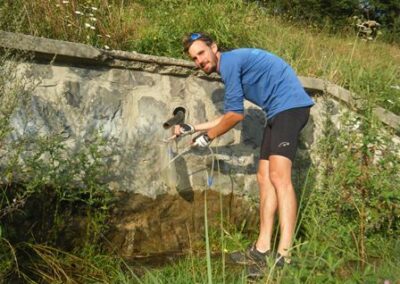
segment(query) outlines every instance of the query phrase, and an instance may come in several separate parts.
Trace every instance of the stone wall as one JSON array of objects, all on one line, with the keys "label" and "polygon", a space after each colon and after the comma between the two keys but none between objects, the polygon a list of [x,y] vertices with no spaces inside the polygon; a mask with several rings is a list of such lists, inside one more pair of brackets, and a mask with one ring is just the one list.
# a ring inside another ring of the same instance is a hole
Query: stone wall
[{"label": "stone wall", "polygon": [[[121,198],[114,215],[115,231],[111,235],[112,242],[124,256],[129,257],[139,254],[183,250],[189,246],[190,240],[201,239],[203,217],[201,208],[207,183],[212,174],[212,192],[208,195],[210,218],[220,211],[216,196],[222,193],[224,212],[233,223],[239,225],[246,219],[250,229],[256,226],[257,210],[251,200],[257,200],[258,190],[255,176],[260,142],[265,121],[262,111],[251,103],[246,103],[246,117],[244,121],[212,144],[213,155],[209,150],[194,149],[188,150],[189,137],[176,141],[164,142],[171,134],[171,130],[166,130],[161,126],[171,116],[174,109],[179,106],[186,109],[186,121],[194,124],[212,119],[222,113],[224,89],[217,75],[208,76],[194,69],[194,65],[188,61],[117,51],[104,51],[85,45],[4,32],[0,32],[0,46],[4,50],[17,50],[29,52],[31,59],[19,63],[17,67],[19,77],[27,80],[33,91],[30,103],[13,116],[13,139],[30,135],[62,134],[65,145],[73,152],[84,143],[90,143],[99,132],[108,143],[103,149],[110,174],[107,178],[108,186]],[[357,108],[349,92],[340,87],[319,79],[299,77],[304,86],[313,96],[316,103],[311,112],[311,118],[303,133],[299,152],[294,167],[294,174],[298,179],[297,183],[302,184],[302,177],[311,164],[318,164],[318,156],[315,150],[325,117],[323,102],[329,101],[334,107],[332,117],[339,127],[341,112]],[[388,127],[400,131],[399,117],[378,108],[374,110]],[[174,162],[169,165],[169,160],[181,154]],[[216,161],[212,172],[212,158]]]}]

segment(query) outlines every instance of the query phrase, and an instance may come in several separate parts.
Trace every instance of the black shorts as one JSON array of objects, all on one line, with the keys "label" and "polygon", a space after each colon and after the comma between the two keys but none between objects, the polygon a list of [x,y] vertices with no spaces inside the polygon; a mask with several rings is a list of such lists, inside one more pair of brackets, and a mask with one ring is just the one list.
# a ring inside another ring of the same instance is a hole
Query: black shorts
[{"label": "black shorts", "polygon": [[300,132],[306,124],[308,120],[310,111],[310,107],[303,107],[301,108],[293,108],[279,113],[267,121],[267,125],[265,126],[260,153],[260,159],[268,160],[270,155],[280,155],[286,157],[292,161],[294,160],[297,148],[298,140]]}]

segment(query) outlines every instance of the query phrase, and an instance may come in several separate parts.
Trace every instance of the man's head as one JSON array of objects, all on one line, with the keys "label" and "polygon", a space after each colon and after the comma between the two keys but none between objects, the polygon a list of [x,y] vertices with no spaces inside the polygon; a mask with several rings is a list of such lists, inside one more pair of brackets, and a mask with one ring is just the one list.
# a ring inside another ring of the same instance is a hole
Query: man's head
[{"label": "man's head", "polygon": [[201,68],[205,73],[209,74],[215,71],[217,71],[219,58],[219,52],[218,47],[211,37],[203,33],[191,33],[183,38],[183,43],[184,49],[195,63],[197,67]]}]

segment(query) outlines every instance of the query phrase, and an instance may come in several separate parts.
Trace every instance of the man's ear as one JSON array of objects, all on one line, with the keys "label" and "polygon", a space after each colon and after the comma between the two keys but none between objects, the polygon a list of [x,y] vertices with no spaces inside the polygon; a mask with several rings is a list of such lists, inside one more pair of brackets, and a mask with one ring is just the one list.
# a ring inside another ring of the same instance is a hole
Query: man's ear
[{"label": "man's ear", "polygon": [[211,44],[211,48],[214,54],[217,53],[218,49],[218,47],[216,43],[215,42]]}]

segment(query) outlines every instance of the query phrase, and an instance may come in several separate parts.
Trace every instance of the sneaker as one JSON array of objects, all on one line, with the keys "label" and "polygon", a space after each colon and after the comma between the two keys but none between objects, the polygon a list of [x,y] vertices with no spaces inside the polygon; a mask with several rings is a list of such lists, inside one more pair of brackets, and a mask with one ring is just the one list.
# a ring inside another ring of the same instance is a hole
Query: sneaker
[{"label": "sneaker", "polygon": [[247,266],[247,273],[246,277],[253,280],[256,280],[265,276],[267,267],[261,267],[260,265],[256,264],[251,264]]},{"label": "sneaker", "polygon": [[278,268],[282,268],[286,265],[290,264],[291,262],[290,258],[283,256],[279,253],[277,253],[275,262],[275,266]]},{"label": "sneaker", "polygon": [[266,265],[266,260],[270,255],[270,251],[265,252],[263,253],[257,250],[255,244],[255,242],[253,245],[249,246],[247,250],[243,252],[234,252],[230,254],[230,257],[234,263],[239,264],[247,265],[250,264],[256,264],[261,267]]}]

